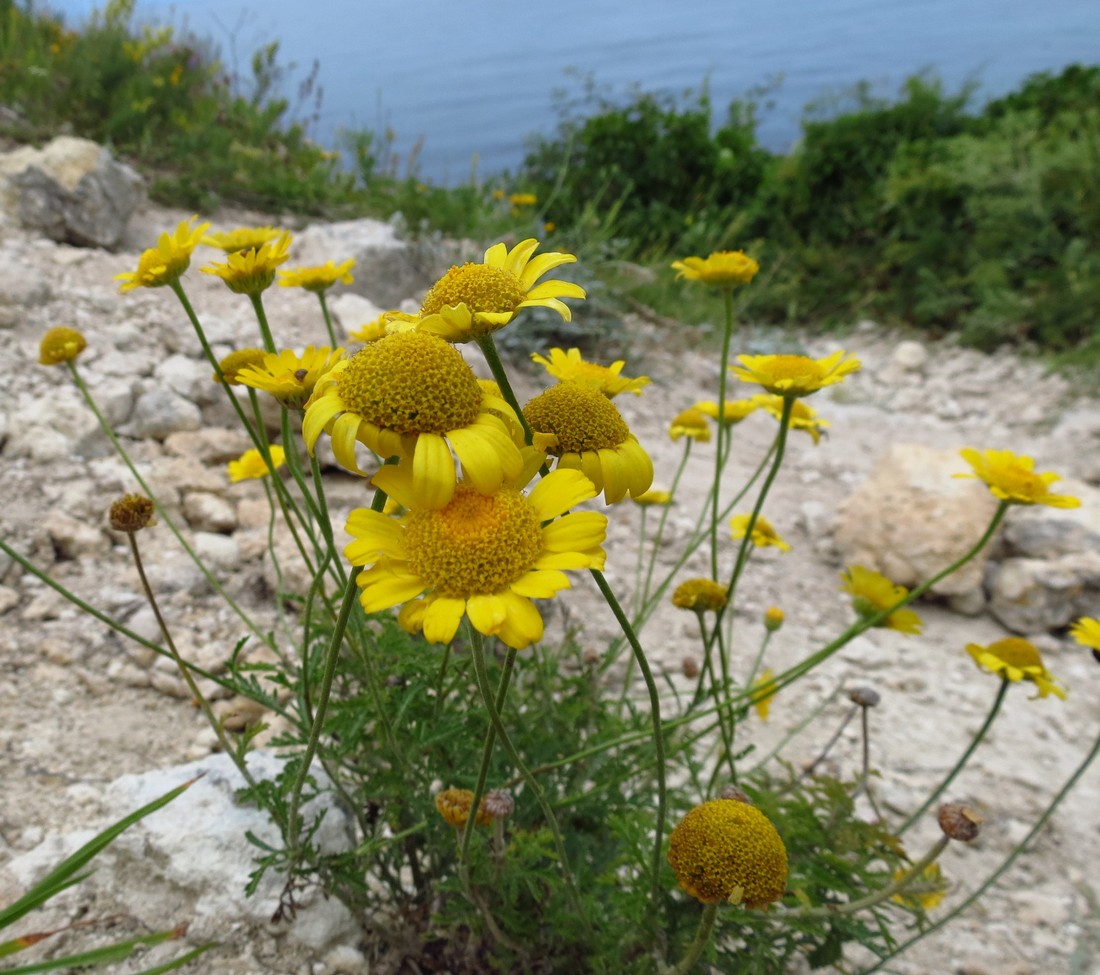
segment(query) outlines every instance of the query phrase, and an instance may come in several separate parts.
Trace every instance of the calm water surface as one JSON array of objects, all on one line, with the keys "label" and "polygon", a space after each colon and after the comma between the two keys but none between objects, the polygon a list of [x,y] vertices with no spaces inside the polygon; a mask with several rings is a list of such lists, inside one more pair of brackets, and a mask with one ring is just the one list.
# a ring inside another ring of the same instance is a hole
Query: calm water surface
[{"label": "calm water surface", "polygon": [[[393,128],[402,156],[420,140],[419,173],[434,182],[455,183],[468,178],[474,165],[481,176],[519,165],[525,135],[554,130],[554,89],[579,94],[578,74],[621,96],[632,84],[676,93],[708,83],[719,112],[732,99],[781,77],[760,120],[757,137],[768,148],[785,152],[797,138],[803,109],[810,102],[836,98],[857,81],[869,80],[876,94],[893,96],[907,76],[924,69],[935,71],[952,91],[970,79],[979,82],[978,101],[1007,92],[1036,70],[1056,71],[1073,62],[1100,63],[1100,0],[871,0],[567,0],[539,4],[514,0],[267,0],[261,3],[238,0],[137,0],[137,18],[185,26],[220,45],[224,61],[247,71],[249,54],[261,44],[279,40],[283,61],[298,64],[293,80],[300,80],[317,58],[325,97],[313,137],[329,145],[340,127]],[[77,20],[92,8],[91,0],[49,3]]]}]

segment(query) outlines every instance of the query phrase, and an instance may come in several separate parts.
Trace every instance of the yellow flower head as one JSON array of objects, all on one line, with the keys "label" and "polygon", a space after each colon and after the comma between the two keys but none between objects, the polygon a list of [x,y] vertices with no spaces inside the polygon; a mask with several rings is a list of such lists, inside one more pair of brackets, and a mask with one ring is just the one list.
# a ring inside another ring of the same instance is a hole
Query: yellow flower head
[{"label": "yellow flower head", "polygon": [[[436,808],[444,820],[449,824],[458,828],[464,827],[468,819],[473,804],[474,794],[472,790],[452,788],[437,793],[434,797]],[[493,816],[485,807],[484,796],[477,809],[476,824],[482,826],[490,825],[493,821]]]},{"label": "yellow flower head", "polygon": [[1010,682],[1032,681],[1038,689],[1038,697],[1043,698],[1052,694],[1064,700],[1067,694],[1054,680],[1043,664],[1039,651],[1031,642],[1017,637],[1009,637],[994,642],[986,647],[971,643],[965,648],[980,668],[999,675]]},{"label": "yellow flower head", "polygon": [[818,360],[798,355],[742,355],[737,357],[742,366],[730,366],[731,371],[742,381],[760,384],[770,393],[786,398],[795,398],[809,395],[827,386],[842,382],[846,376],[858,371],[862,364],[856,359],[844,359],[846,353],[841,349],[829,356]]},{"label": "yellow flower head", "polygon": [[1088,617],[1082,617],[1076,621],[1070,629],[1070,634],[1076,642],[1083,646],[1091,648],[1095,659],[1100,663],[1100,620]]},{"label": "yellow flower head", "polygon": [[611,398],[623,392],[630,392],[640,396],[643,388],[651,382],[648,377],[629,378],[620,375],[626,360],[615,361],[609,366],[604,366],[584,360],[578,348],[571,348],[567,352],[558,347],[549,351],[549,360],[536,352],[531,355],[532,360],[543,366],[550,375],[561,381],[574,381],[589,385]]},{"label": "yellow flower head", "polygon": [[258,295],[271,286],[278,266],[287,260],[292,236],[285,232],[275,240],[266,242],[259,247],[228,253],[226,263],[213,263],[200,269],[204,273],[219,276],[235,294]]},{"label": "yellow flower head", "polygon": [[565,322],[571,320],[571,311],[560,299],[564,297],[585,298],[584,288],[570,282],[551,280],[536,284],[537,279],[553,268],[577,261],[574,255],[556,252],[533,256],[540,243],[531,237],[508,250],[503,242],[490,247],[485,253],[483,262],[454,266],[428,291],[421,308],[420,329],[441,336],[451,342],[465,342],[493,332],[507,325],[522,308],[545,307],[556,311]]},{"label": "yellow flower head", "polygon": [[138,287],[159,287],[174,284],[189,267],[191,255],[209,226],[207,222],[192,228],[190,221],[181,221],[174,233],[162,233],[156,247],[145,250],[140,256],[137,271],[125,272],[114,276],[114,280],[122,281],[119,292],[126,293]]},{"label": "yellow flower head", "polygon": [[670,492],[661,490],[650,489],[638,496],[631,498],[635,503],[643,507],[654,506],[664,506],[669,505],[672,501],[672,496]]},{"label": "yellow flower head", "polygon": [[775,672],[770,668],[766,668],[753,683],[752,694],[752,704],[759,718],[764,722],[768,719],[771,703],[777,692],[774,684]]},{"label": "yellow flower head", "polygon": [[580,469],[604,496],[608,504],[616,503],[626,496],[637,497],[649,489],[653,479],[653,462],[631,432],[619,412],[607,397],[590,386],[567,380],[555,385],[533,399],[524,407],[523,413],[534,435],[535,446],[557,456],[557,469]]},{"label": "yellow flower head", "polygon": [[206,234],[201,238],[201,243],[229,254],[260,248],[265,244],[275,240],[285,233],[279,228],[268,226],[239,228],[226,232],[214,232]]},{"label": "yellow flower head", "polygon": [[703,442],[709,441],[711,434],[710,426],[704,413],[695,408],[690,408],[681,412],[675,417],[670,425],[669,432],[670,439],[675,442],[682,437]]},{"label": "yellow flower head", "polygon": [[[947,890],[947,885],[937,861],[924,868],[919,878],[914,878],[900,891],[891,898],[894,902],[910,909],[928,911],[939,905],[943,900]],[[895,871],[893,881],[901,880],[908,871],[903,867]]]},{"label": "yellow flower head", "polygon": [[[724,426],[731,426],[742,421],[757,409],[757,403],[752,400],[725,400],[721,421]],[[712,420],[717,422],[719,418],[719,403],[712,401],[699,401],[692,408]]]},{"label": "yellow flower head", "polygon": [[[811,437],[815,445],[819,443],[823,432],[830,426],[828,421],[819,417],[815,410],[800,400],[794,400],[789,417],[789,429],[807,432]],[[777,420],[782,418],[784,400],[782,396],[766,393],[755,395],[752,399],[756,406],[764,410]]]},{"label": "yellow flower head", "polygon": [[524,466],[521,454],[501,416],[515,417],[506,401],[485,393],[459,351],[439,337],[424,332],[410,331],[390,333],[336,364],[318,383],[303,420],[303,437],[311,453],[322,432],[329,432],[336,460],[349,470],[362,474],[355,457],[355,444],[360,442],[382,458],[397,457],[410,464],[421,506],[440,509],[449,503],[457,485],[453,449],[469,481],[486,495],[497,491],[505,480],[516,478]]},{"label": "yellow flower head", "polygon": [[45,365],[54,365],[74,360],[87,346],[86,340],[82,333],[75,329],[61,326],[48,330],[41,340],[39,363]]},{"label": "yellow flower head", "polygon": [[782,626],[785,620],[785,615],[782,609],[778,607],[772,606],[765,611],[764,618],[764,625],[767,631],[772,632],[779,630]]},{"label": "yellow flower head", "polygon": [[279,287],[299,287],[312,292],[320,294],[338,282],[347,285],[354,283],[351,269],[356,263],[355,258],[350,258],[337,265],[330,260],[323,265],[279,270]]},{"label": "yellow flower head", "polygon": [[288,409],[299,410],[307,403],[319,380],[342,360],[344,353],[343,347],[333,350],[326,346],[320,347],[308,346],[300,355],[292,350],[283,350],[277,353],[264,353],[260,363],[243,366],[236,371],[237,383],[269,393]]},{"label": "yellow flower head", "polygon": [[743,904],[749,908],[765,907],[783,896],[786,887],[788,868],[786,849],[772,822],[757,807],[735,799],[716,799],[692,808],[676,826],[670,835],[668,857],[681,889],[704,903],[730,902]]},{"label": "yellow flower head", "polygon": [[696,612],[716,612],[727,605],[727,590],[725,586],[708,578],[699,577],[686,580],[677,586],[671,600],[675,607]]},{"label": "yellow flower head", "polygon": [[542,637],[543,619],[532,599],[547,599],[571,585],[563,570],[603,568],[607,516],[593,512],[564,512],[595,495],[594,485],[579,471],[561,470],[546,475],[526,496],[509,483],[488,494],[467,483],[459,484],[444,507],[426,507],[409,471],[393,465],[382,468],[373,481],[409,510],[399,521],[368,509],[355,509],[348,518],[347,529],[353,540],[344,551],[351,564],[369,566],[357,576],[364,611],[375,612],[404,603],[398,622],[409,632],[421,631],[431,643],[450,643],[464,615],[483,634],[497,636],[505,645],[521,650]]},{"label": "yellow flower head", "polygon": [[693,256],[672,263],[671,267],[678,272],[677,277],[720,288],[731,288],[750,282],[759,270],[759,264],[741,251],[720,251],[711,253],[706,259]]},{"label": "yellow flower head", "polygon": [[128,534],[132,534],[154,524],[155,505],[151,498],[138,494],[128,494],[113,502],[109,510],[108,519],[112,529]]},{"label": "yellow flower head", "polygon": [[[879,573],[859,565],[851,565],[840,575],[844,590],[852,596],[852,605],[857,614],[864,619],[872,617],[896,604],[908,595],[909,589],[898,585]],[[917,634],[921,632],[923,624],[918,614],[911,610],[902,608],[895,611],[877,625],[904,633]]]},{"label": "yellow flower head", "polygon": [[[756,518],[751,531],[750,540],[753,545],[759,548],[773,546],[784,552],[790,551],[790,545],[781,538],[775,529],[767,519],[761,515]],[[735,540],[739,540],[745,537],[752,515],[733,515],[730,521],[731,537]]]},{"label": "yellow flower head", "polygon": [[510,205],[514,208],[532,207],[537,204],[537,196],[532,193],[513,193],[508,197]]},{"label": "yellow flower head", "polygon": [[389,310],[383,312],[374,320],[361,326],[349,334],[349,339],[354,342],[365,343],[373,342],[387,334],[397,331],[407,331],[414,330],[419,322],[419,316],[406,314],[397,310]]},{"label": "yellow flower head", "polygon": [[973,473],[954,475],[961,478],[976,478],[984,482],[995,497],[1008,503],[1030,505],[1036,504],[1059,508],[1074,508],[1080,506],[1080,499],[1071,496],[1051,494],[1048,489],[1053,482],[1060,479],[1059,475],[1051,472],[1039,473],[1034,472],[1034,461],[1031,457],[1015,454],[1007,450],[991,450],[979,451],[965,447],[959,454],[973,467]]},{"label": "yellow flower head", "polygon": [[267,354],[264,350],[257,348],[247,348],[231,352],[220,360],[219,365],[221,376],[215,374],[213,378],[215,382],[221,382],[223,378],[227,385],[242,385],[237,375],[244,369],[250,367],[261,367]]},{"label": "yellow flower head", "polygon": [[[227,464],[227,473],[231,483],[237,483],[244,480],[264,478],[272,473],[259,450],[255,449],[248,449],[238,459]],[[278,470],[285,462],[285,453],[284,448],[278,445],[270,445],[269,449],[273,468]]]}]

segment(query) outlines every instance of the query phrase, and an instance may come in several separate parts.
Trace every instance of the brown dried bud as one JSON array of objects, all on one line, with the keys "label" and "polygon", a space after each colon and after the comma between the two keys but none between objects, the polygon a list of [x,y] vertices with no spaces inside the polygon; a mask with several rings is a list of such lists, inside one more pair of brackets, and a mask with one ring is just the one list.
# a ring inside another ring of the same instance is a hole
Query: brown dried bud
[{"label": "brown dried bud", "polygon": [[599,653],[596,649],[589,648],[584,651],[583,658],[584,663],[586,666],[593,667],[599,663],[601,658]]},{"label": "brown dried bud", "polygon": [[720,792],[720,798],[728,800],[732,800],[751,805],[753,804],[746,793],[738,787],[733,785],[725,785]]},{"label": "brown dried bud", "polygon": [[685,656],[682,660],[682,671],[685,677],[692,679],[698,677],[700,670],[699,664],[695,657],[691,656]]},{"label": "brown dried bud", "polygon": [[874,690],[868,687],[857,687],[848,691],[848,696],[850,700],[864,708],[876,707],[880,701],[880,695]]},{"label": "brown dried bud", "polygon": [[972,808],[957,802],[943,804],[938,811],[938,821],[943,831],[949,838],[965,842],[970,842],[978,836],[982,822],[982,817]]},{"label": "brown dried bud", "polygon": [[154,523],[153,518],[155,506],[152,500],[140,494],[128,494],[112,503],[109,512],[109,522],[112,529],[128,534],[133,534]]},{"label": "brown dried bud", "polygon": [[494,789],[488,791],[482,799],[482,808],[496,819],[505,819],[513,814],[515,807],[514,797],[505,789]]}]

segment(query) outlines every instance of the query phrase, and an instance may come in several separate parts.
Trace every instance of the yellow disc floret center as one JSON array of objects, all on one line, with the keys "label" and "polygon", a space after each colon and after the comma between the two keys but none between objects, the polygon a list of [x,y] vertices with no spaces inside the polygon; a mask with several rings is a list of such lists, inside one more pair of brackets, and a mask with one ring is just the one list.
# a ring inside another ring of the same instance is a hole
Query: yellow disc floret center
[{"label": "yellow disc floret center", "polygon": [[460,267],[454,266],[427,293],[421,309],[423,315],[438,313],[445,306],[456,306],[464,303],[471,312],[512,313],[526,298],[526,291],[519,277],[507,269],[482,264],[466,263]]},{"label": "yellow disc floret center", "polygon": [[440,434],[470,426],[479,415],[482,393],[473,372],[455,348],[436,336],[418,332],[404,332],[389,335],[365,347],[352,357],[338,379],[338,393],[346,409],[379,427],[403,434],[433,433]]},{"label": "yellow disc floret center", "polygon": [[784,381],[789,381],[793,388],[802,388],[809,385],[817,386],[824,377],[822,369],[816,361],[803,356],[793,355],[776,355],[769,361],[768,368],[770,383],[777,386],[781,385]]},{"label": "yellow disc floret center", "polygon": [[1026,640],[1015,637],[1009,637],[993,643],[988,647],[988,652],[1007,665],[1026,672],[1033,669],[1042,670],[1042,661],[1038,651],[1035,646]]},{"label": "yellow disc floret center", "polygon": [[578,382],[566,381],[552,387],[530,401],[522,412],[534,432],[545,434],[555,434],[559,441],[554,453],[595,451],[617,447],[629,439],[629,429],[616,408],[605,395],[593,388]]},{"label": "yellow disc floret center", "polygon": [[470,485],[459,485],[450,503],[441,510],[417,511],[411,515],[405,531],[405,546],[412,568],[441,596],[455,598],[498,593],[525,574],[542,553],[542,533],[538,516],[523,496],[514,490],[504,489],[491,496],[482,495]]}]

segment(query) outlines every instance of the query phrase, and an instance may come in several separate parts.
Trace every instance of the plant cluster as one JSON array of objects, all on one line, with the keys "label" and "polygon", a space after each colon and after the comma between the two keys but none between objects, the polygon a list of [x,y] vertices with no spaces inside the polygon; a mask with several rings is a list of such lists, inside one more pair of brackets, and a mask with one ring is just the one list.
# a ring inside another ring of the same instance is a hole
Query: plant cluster
[{"label": "plant cluster", "polygon": [[[357,350],[337,347],[325,291],[353,273],[352,261],[287,270],[291,237],[269,226],[210,236],[205,225],[185,220],[118,278],[122,291],[159,287],[174,293],[253,447],[226,471],[232,481],[259,481],[270,503],[270,532],[289,532],[311,580],[305,592],[279,585],[270,611],[258,616],[226,597],[243,633],[222,674],[202,672],[181,654],[142,561],[144,540],[167,529],[224,594],[153,493],[98,407],[78,368],[85,336],[63,325],[42,337],[41,364],[67,370],[133,476],[136,489],[110,506],[109,525],[127,543],[164,644],[149,642],[56,583],[2,540],[0,548],[97,619],[173,660],[246,784],[239,797],[269,812],[282,843],[258,846],[249,891],[271,870],[286,881],[277,918],[292,918],[303,886],[317,884],[356,911],[381,951],[414,966],[462,971],[687,973],[706,958],[728,971],[778,975],[799,955],[816,967],[860,963],[868,974],[955,915],[1006,871],[1100,750],[1099,737],[1019,846],[974,892],[934,920],[929,915],[950,887],[938,861],[950,841],[973,841],[981,818],[967,806],[940,801],[982,741],[1014,684],[1057,699],[1066,693],[1031,642],[1014,638],[967,648],[979,669],[997,677],[990,713],[951,771],[900,824],[877,807],[869,749],[870,713],[880,702],[872,687],[846,689],[863,738],[863,764],[848,777],[826,776],[818,766],[841,734],[824,735],[820,759],[798,770],[783,757],[793,732],[768,755],[755,754],[754,729],[779,694],[873,626],[920,634],[914,601],[988,544],[1011,505],[1075,506],[1029,458],[1003,450],[964,450],[959,475],[980,479],[1000,502],[994,517],[968,553],[910,591],[862,566],[849,566],[839,583],[851,595],[852,623],[781,672],[769,666],[768,643],[785,621],[780,607],[769,609],[759,630],[734,624],[739,583],[757,548],[790,548],[763,513],[792,435],[819,437],[823,424],[805,398],[845,381],[862,367],[855,356],[733,355],[733,293],[749,286],[760,266],[742,251],[684,258],[673,266],[693,286],[715,288],[726,310],[718,389],[669,424],[684,453],[665,490],[653,488],[653,462],[614,403],[616,395],[643,395],[648,380],[557,347],[535,357],[552,382],[524,406],[518,402],[494,338],[536,310],[568,320],[583,288],[549,275],[577,259],[528,239],[447,271],[414,314],[388,313],[353,335]],[[216,357],[184,287],[193,252],[205,243],[222,253],[202,267],[253,306],[259,345]],[[693,690],[659,689],[645,649],[647,623],[658,612],[695,614],[699,652],[685,671]],[[248,763],[265,723],[230,727],[212,713],[199,677],[259,703],[282,728],[271,744],[285,760],[275,780],[257,778]],[[280,284],[312,290],[331,345],[296,350],[279,343],[264,300],[278,275]],[[671,569],[657,560],[690,453],[705,443],[714,456],[709,494]],[[337,463],[373,488],[372,501],[347,517],[348,546],[338,547],[316,446],[328,441]],[[775,438],[751,479],[734,494],[727,471],[740,420],[759,409],[776,419]],[[576,573],[588,574],[622,633],[610,645],[594,650],[567,611]],[[307,801],[330,793],[355,823],[355,844],[343,852],[319,849]],[[641,524],[635,552],[607,544],[607,524],[639,505]],[[912,850],[904,834],[936,806],[943,837],[925,851]],[[476,344],[495,379],[478,380],[456,345]],[[1085,617],[1073,629],[1079,644],[1100,649],[1100,621]],[[609,562],[633,568],[633,584],[616,593],[603,572]],[[279,433],[269,436],[260,397],[279,405]],[[686,561],[698,552],[707,562],[706,576],[684,578]],[[753,391],[743,400],[728,395],[734,382]],[[796,730],[814,728],[826,700]]]}]

